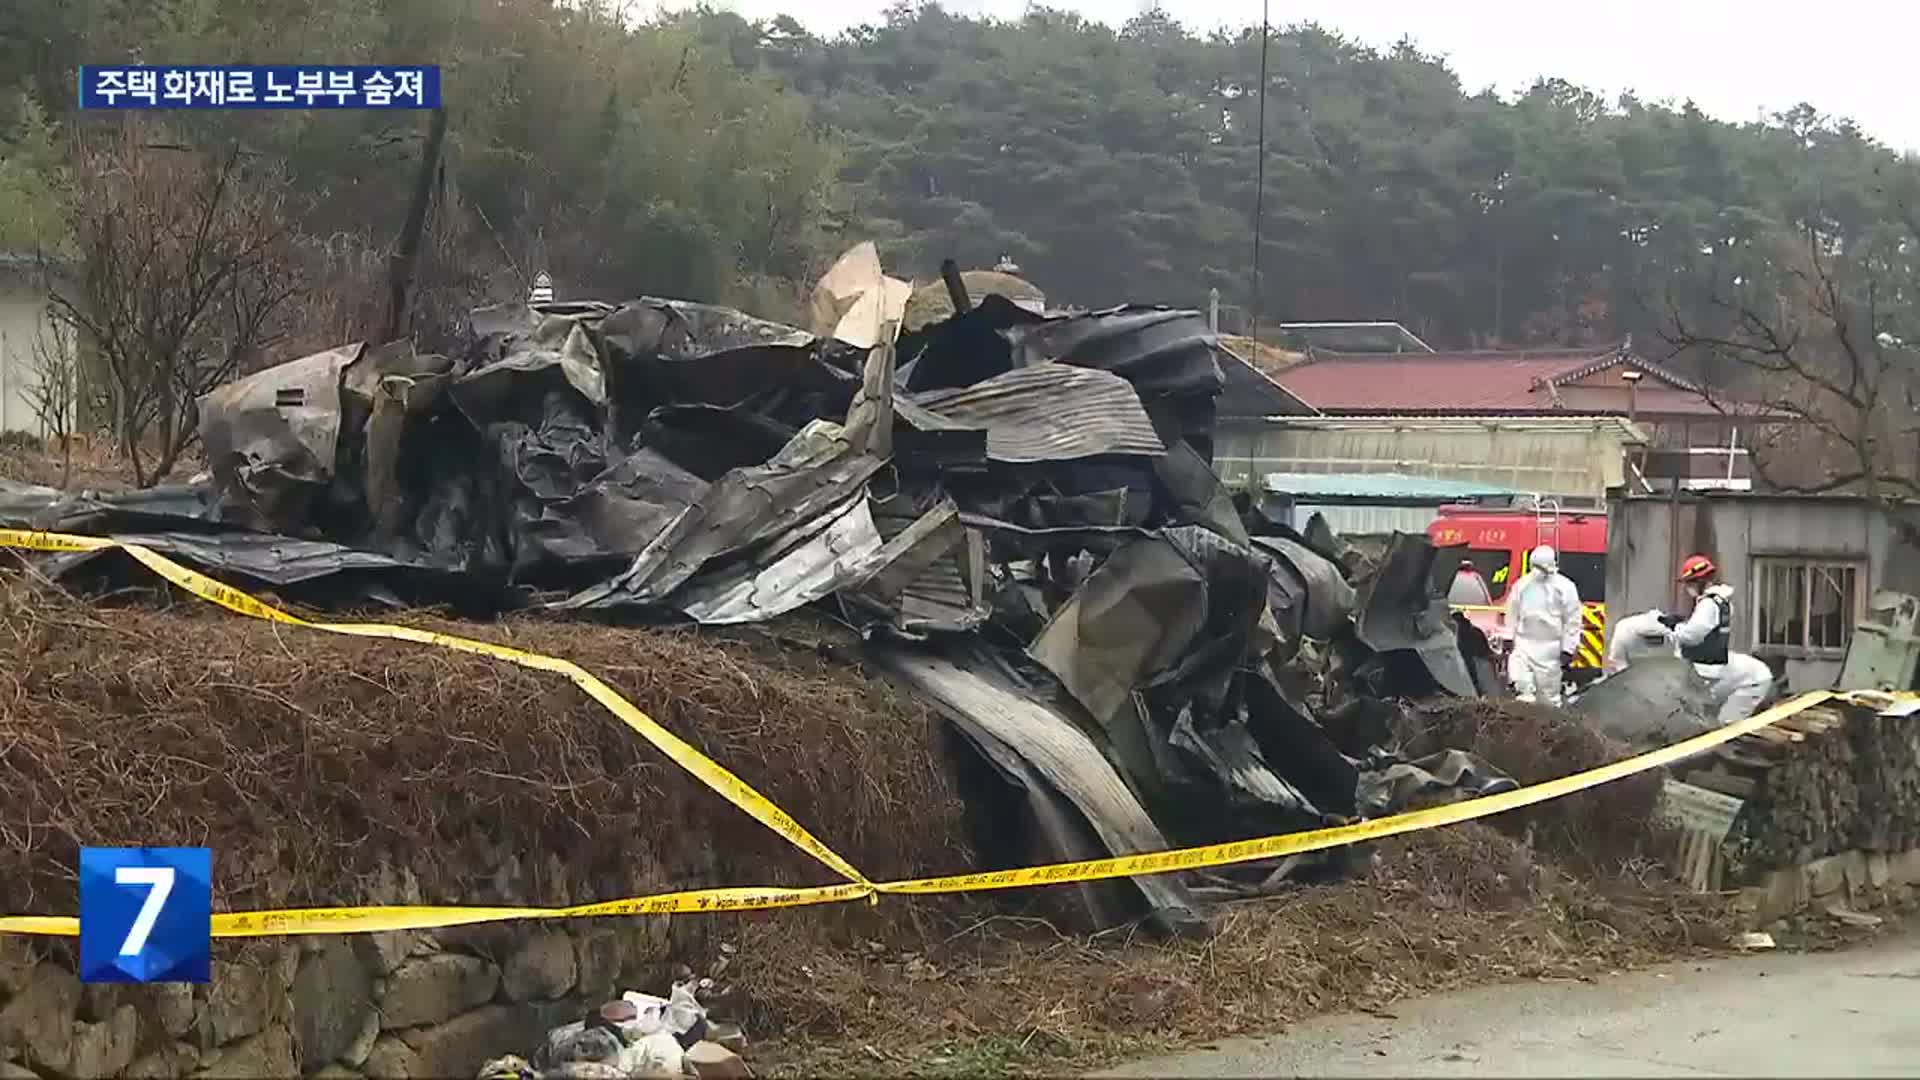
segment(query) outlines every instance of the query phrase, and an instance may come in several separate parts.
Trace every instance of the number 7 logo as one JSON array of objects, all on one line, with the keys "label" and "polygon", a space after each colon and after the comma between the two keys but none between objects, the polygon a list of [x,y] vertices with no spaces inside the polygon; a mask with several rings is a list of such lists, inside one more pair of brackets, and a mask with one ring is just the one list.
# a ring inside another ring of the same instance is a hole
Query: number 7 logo
[{"label": "number 7 logo", "polygon": [[120,866],[115,868],[115,882],[121,885],[146,886],[150,888],[118,952],[121,957],[140,957],[174,884],[176,872],[172,866]]},{"label": "number 7 logo", "polygon": [[80,975],[84,982],[207,982],[210,968],[211,852],[205,848],[88,848],[80,850]]}]

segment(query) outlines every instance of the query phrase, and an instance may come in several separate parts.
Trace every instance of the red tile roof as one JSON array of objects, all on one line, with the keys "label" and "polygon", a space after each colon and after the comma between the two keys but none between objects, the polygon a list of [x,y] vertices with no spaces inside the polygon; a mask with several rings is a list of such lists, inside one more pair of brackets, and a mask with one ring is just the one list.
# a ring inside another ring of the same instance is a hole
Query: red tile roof
[{"label": "red tile roof", "polygon": [[1457,413],[1626,412],[1625,390],[1565,385],[1575,378],[1585,378],[1623,361],[1652,375],[1638,393],[1638,408],[1644,412],[1710,413],[1714,411],[1688,380],[1625,354],[1619,344],[1595,348],[1380,354],[1316,354],[1315,358],[1274,373],[1275,381],[1307,404],[1327,413]]}]

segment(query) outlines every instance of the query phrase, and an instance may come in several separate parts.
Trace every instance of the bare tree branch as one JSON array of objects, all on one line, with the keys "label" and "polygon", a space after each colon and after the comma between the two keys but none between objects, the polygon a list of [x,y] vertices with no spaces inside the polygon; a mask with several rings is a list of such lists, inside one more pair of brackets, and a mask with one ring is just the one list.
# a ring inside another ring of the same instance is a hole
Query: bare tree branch
[{"label": "bare tree branch", "polygon": [[[1920,295],[1920,222],[1904,204],[1898,216],[1907,228],[1899,237],[1848,237],[1844,246],[1811,225],[1775,259],[1771,310],[1755,302],[1756,287],[1712,289],[1711,294],[1687,306],[1668,291],[1665,339],[1676,353],[1691,351],[1725,360],[1740,376],[1736,393],[1715,395],[1722,412],[1769,422],[1770,434],[1753,445],[1750,459],[1756,477],[1773,489],[1805,493],[1855,491],[1881,503],[1906,535],[1920,539],[1920,427],[1920,340],[1908,341],[1920,328],[1913,306]],[[1745,405],[1721,404],[1720,397],[1744,401]]]},{"label": "bare tree branch", "polygon": [[217,155],[142,140],[127,130],[79,150],[67,216],[83,267],[76,284],[54,290],[55,309],[95,357],[98,379],[89,381],[94,403],[107,417],[137,486],[148,487],[167,476],[197,436],[197,400],[259,360],[303,286],[297,238],[273,177],[249,171],[237,147]]},{"label": "bare tree branch", "polygon": [[80,380],[73,326],[56,315],[46,326],[37,329],[31,348],[33,383],[22,393],[40,426],[45,440],[59,442],[62,454],[61,488],[67,488],[71,481],[72,445],[79,404]]}]

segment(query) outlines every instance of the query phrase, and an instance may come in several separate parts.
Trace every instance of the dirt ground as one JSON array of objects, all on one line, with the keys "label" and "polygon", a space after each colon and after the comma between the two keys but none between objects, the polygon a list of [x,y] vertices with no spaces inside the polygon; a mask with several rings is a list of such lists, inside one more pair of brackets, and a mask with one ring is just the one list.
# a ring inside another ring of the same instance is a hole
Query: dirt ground
[{"label": "dirt ground", "polygon": [[980,910],[942,936],[932,918],[920,938],[822,950],[804,923],[837,917],[831,912],[755,917],[726,938],[737,947],[728,977],[747,987],[745,1017],[764,1034],[753,1059],[764,1074],[1059,1075],[1238,1035],[1268,1033],[1312,1015],[1381,1008],[1403,997],[1464,986],[1527,979],[1585,979],[1662,960],[1714,952],[1727,940],[1719,902],[1671,892],[1651,862],[1625,866],[1609,882],[1576,881],[1490,825],[1474,823],[1384,842],[1364,877],[1218,909],[1218,934],[1206,942],[1163,942],[1120,931],[1093,938],[1063,934],[1047,925]]},{"label": "dirt ground", "polygon": [[1914,1076],[1920,1072],[1912,1051],[1920,1037],[1920,1014],[1901,987],[1920,976],[1920,928],[1895,920],[1874,929],[1853,931],[1848,949],[1810,951],[1785,948],[1705,961],[1690,960],[1600,979],[1535,981],[1461,990],[1398,1003],[1389,1014],[1360,1012],[1305,1021],[1269,1038],[1239,1040],[1128,1063],[1108,1077],[1324,1076],[1365,1078],[1511,1076],[1771,1077]]}]

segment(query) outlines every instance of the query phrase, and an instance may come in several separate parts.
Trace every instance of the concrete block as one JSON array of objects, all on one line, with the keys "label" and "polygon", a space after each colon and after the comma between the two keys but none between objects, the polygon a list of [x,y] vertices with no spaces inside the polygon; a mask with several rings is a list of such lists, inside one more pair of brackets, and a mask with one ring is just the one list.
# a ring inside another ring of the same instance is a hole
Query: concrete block
[{"label": "concrete block", "polygon": [[1866,852],[1858,850],[1851,850],[1835,856],[1841,863],[1841,869],[1846,885],[1846,890],[1849,896],[1855,898],[1865,898],[1871,891]]},{"label": "concrete block", "polygon": [[1799,868],[1772,871],[1756,886],[1749,890],[1754,896],[1756,925],[1764,925],[1793,915],[1804,909],[1811,900],[1808,876]]},{"label": "concrete block", "polygon": [[1891,860],[1885,852],[1869,852],[1866,856],[1866,874],[1869,887],[1877,893],[1886,889],[1891,885]]},{"label": "concrete block", "polygon": [[1889,855],[1889,872],[1893,884],[1920,885],[1920,849],[1916,849]]},{"label": "concrete block", "polygon": [[1844,892],[1846,885],[1844,861],[1841,856],[1835,855],[1811,861],[1802,865],[1799,870],[1804,880],[1806,896],[1818,898],[1837,896]]}]

